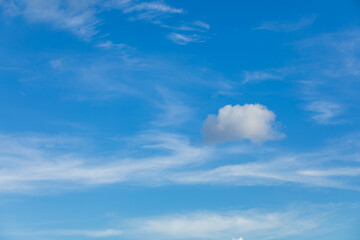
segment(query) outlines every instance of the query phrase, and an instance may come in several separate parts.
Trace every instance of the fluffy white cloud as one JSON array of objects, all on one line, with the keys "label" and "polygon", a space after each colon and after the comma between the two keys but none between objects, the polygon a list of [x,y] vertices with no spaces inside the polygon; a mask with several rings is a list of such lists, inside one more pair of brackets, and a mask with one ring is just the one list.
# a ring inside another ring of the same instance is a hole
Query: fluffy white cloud
[{"label": "fluffy white cloud", "polygon": [[247,139],[255,143],[260,143],[264,141],[279,139],[285,135],[279,133],[274,130],[273,125],[276,115],[264,106],[259,104],[246,104],[244,105],[227,105],[220,109],[217,116],[215,115],[209,115],[207,119],[205,120],[202,132],[205,141],[212,143],[241,140],[243,139]]}]

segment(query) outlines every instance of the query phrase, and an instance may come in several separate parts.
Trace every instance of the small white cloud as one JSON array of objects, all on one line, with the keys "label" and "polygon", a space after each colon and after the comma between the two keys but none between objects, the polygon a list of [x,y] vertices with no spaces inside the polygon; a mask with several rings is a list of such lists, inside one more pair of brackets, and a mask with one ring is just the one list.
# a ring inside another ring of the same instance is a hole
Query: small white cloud
[{"label": "small white cloud", "polygon": [[112,42],[113,41],[106,41],[104,42],[97,45],[97,46],[101,48],[109,49],[113,48],[122,49],[126,47],[127,47],[127,45],[122,43],[117,44]]},{"label": "small white cloud", "polygon": [[210,25],[202,21],[192,21],[194,22],[185,23],[179,26],[174,26],[163,24],[161,25],[162,27],[171,29],[179,31],[186,31],[201,32],[205,32],[209,30],[210,29]]},{"label": "small white cloud", "polygon": [[288,22],[271,21],[263,22],[260,26],[255,28],[257,30],[267,30],[277,32],[290,32],[299,30],[312,24],[316,20],[316,16],[314,15],[310,17],[305,17],[296,22],[286,21]]},{"label": "small white cloud", "polygon": [[250,82],[254,82],[268,80],[280,80],[283,78],[278,74],[277,74],[270,72],[263,71],[259,71],[249,72],[247,71],[243,74],[245,75],[244,79],[242,83],[244,84]]},{"label": "small white cloud", "polygon": [[173,41],[175,43],[181,45],[186,45],[191,42],[202,42],[202,41],[199,36],[200,35],[195,34],[189,35],[176,33],[172,33],[168,35],[169,39]]},{"label": "small white cloud", "polygon": [[260,143],[269,140],[281,139],[284,135],[275,131],[273,127],[276,115],[264,106],[259,104],[246,104],[244,105],[227,105],[220,109],[219,110],[218,115],[209,115],[204,124],[202,131],[203,136],[205,140],[210,143],[214,143],[247,139],[255,143]]},{"label": "small white cloud", "polygon": [[333,124],[342,123],[342,121],[337,121],[333,119],[342,113],[342,109],[340,105],[335,103],[324,101],[314,101],[309,104],[306,108],[306,110],[314,112],[315,114],[312,118],[317,122],[320,124]]},{"label": "small white cloud", "polygon": [[175,8],[168,5],[164,3],[160,2],[147,2],[143,3],[140,3],[124,9],[124,13],[133,12],[150,11],[154,12],[171,13],[183,13],[183,9]]},{"label": "small white cloud", "polygon": [[195,21],[194,20],[193,25],[204,28],[204,29],[209,30],[210,29],[210,25],[202,21]]}]

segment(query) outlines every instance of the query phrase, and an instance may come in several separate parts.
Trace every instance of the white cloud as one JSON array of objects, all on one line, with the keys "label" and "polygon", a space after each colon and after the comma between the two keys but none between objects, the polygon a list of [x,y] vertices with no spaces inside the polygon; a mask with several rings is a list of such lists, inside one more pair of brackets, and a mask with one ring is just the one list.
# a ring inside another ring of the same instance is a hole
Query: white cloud
[{"label": "white cloud", "polygon": [[193,110],[180,102],[176,103],[172,102],[167,102],[158,107],[160,107],[160,108],[163,112],[156,117],[158,118],[150,123],[155,124],[153,125],[161,127],[168,126],[175,126],[180,125],[190,119],[190,115],[193,114]]},{"label": "white cloud", "polygon": [[164,25],[162,19],[169,16],[176,14],[181,14],[185,11],[180,8],[175,8],[168,5],[163,1],[145,2],[137,2],[129,1],[123,4],[118,7],[123,10],[123,13],[128,14],[132,14],[129,16],[129,20],[143,20],[160,26]]},{"label": "white cloud", "polygon": [[[91,140],[87,140],[67,137],[57,137],[9,135],[0,135],[0,192],[31,193],[49,189],[56,190],[68,190],[120,183],[127,184],[139,184],[150,187],[171,184],[208,184],[249,185],[277,185],[290,183],[316,187],[324,187],[348,189],[360,189],[357,180],[360,175],[360,166],[359,141],[353,138],[351,142],[347,140],[340,140],[340,142],[347,141],[343,147],[338,141],[332,146],[310,153],[295,154],[274,149],[265,149],[261,146],[248,143],[244,145],[227,147],[192,146],[184,136],[154,132],[150,132],[132,139],[125,139],[124,152],[117,151],[103,155],[99,153],[86,152],[90,149],[96,149]],[[240,162],[231,164],[222,164],[229,159]],[[210,161],[216,165],[210,168],[205,164]]]},{"label": "white cloud", "polygon": [[[123,219],[119,219],[118,224],[121,230],[116,230],[119,228],[111,228],[102,230],[86,229],[73,229],[25,231],[20,228],[13,232],[5,232],[5,236],[38,237],[56,237],[60,236],[96,238],[107,238],[120,237],[126,239],[154,239],[158,240],[179,239],[184,239],[243,240],[250,239],[255,240],[286,239],[310,239],[323,237],[341,229],[347,224],[351,224],[356,223],[357,219],[348,214],[350,211],[359,210],[357,206],[338,204],[315,205],[309,204],[298,204],[289,206],[284,209],[275,210],[254,208],[243,210],[213,211],[194,211],[176,214],[171,214]],[[341,225],[336,219],[346,219]]]},{"label": "white cloud", "polygon": [[[182,14],[184,10],[180,8],[176,8],[169,5],[162,1],[145,2],[125,0],[93,0],[83,1],[61,0],[15,0],[17,1],[0,2],[0,7],[2,6],[9,16],[21,15],[29,21],[34,22],[47,23],[56,28],[66,30],[84,39],[89,40],[99,32],[98,26],[105,20],[99,16],[101,12],[116,9],[129,16],[129,20],[143,20],[164,27],[169,27],[161,21],[166,17],[176,14]],[[200,21],[195,21],[191,24],[197,27],[192,29],[198,31],[209,29],[209,25]]]},{"label": "white cloud", "polygon": [[244,79],[242,83],[244,84],[250,82],[254,82],[268,80],[281,80],[282,78],[282,77],[279,73],[275,73],[266,71],[255,71],[253,72],[245,71],[245,75]]},{"label": "white cloud", "polygon": [[167,13],[183,13],[183,9],[177,8],[172,7],[168,5],[161,1],[157,1],[159,2],[145,2],[132,5],[125,7],[124,10],[125,13],[134,12],[142,12],[140,11]]},{"label": "white cloud", "polygon": [[168,38],[174,42],[175,43],[181,45],[187,45],[188,43],[195,42],[201,42],[203,41],[199,35],[195,34],[191,34],[191,35],[188,34],[172,33],[168,35]]},{"label": "white cloud", "polygon": [[310,103],[310,104],[306,106],[306,110],[310,111],[315,113],[315,114],[312,118],[317,122],[320,124],[331,124],[342,123],[342,121],[337,120],[333,120],[342,113],[342,107],[338,104],[330,102],[324,101],[314,101]]},{"label": "white cloud", "polygon": [[177,93],[163,88],[159,88],[158,91],[162,97],[162,100],[154,103],[154,105],[161,110],[161,113],[157,115],[155,120],[151,122],[154,126],[160,127],[171,126],[179,126],[185,122],[190,120],[194,113],[193,109],[183,103]]},{"label": "white cloud", "polygon": [[133,222],[136,233],[139,237],[146,236],[151,239],[230,239],[260,239],[264,240],[273,239],[282,239],[292,236],[307,236],[311,230],[312,235],[321,228],[325,227],[321,225],[330,219],[326,211],[322,212],[317,209],[316,210],[303,206],[304,208],[300,210],[296,209],[285,211],[273,212],[261,210],[253,209],[246,211],[220,212],[193,212],[185,214],[169,215],[140,219]]},{"label": "white cloud", "polygon": [[315,166],[308,162],[304,163],[305,159],[298,156],[288,156],[290,157],[277,159],[276,160],[260,161],[249,163],[230,165],[226,165],[207,170],[178,172],[171,177],[174,182],[181,184],[226,184],[243,186],[264,185],[277,185],[285,183],[295,183],[309,186],[338,188],[351,189],[359,189],[359,187],[345,179],[336,179],[331,177],[353,177],[353,180],[359,176],[360,176],[359,168],[353,169],[348,168],[342,169],[335,167],[332,169],[320,170]]},{"label": "white cloud", "polygon": [[352,167],[354,168],[338,168],[334,169],[318,170],[308,170],[300,171],[301,174],[311,176],[329,177],[330,176],[360,176],[360,168]]},{"label": "white cloud", "polygon": [[208,30],[210,29],[210,25],[209,24],[202,21],[195,21],[194,20],[193,25],[201,27]]},{"label": "white cloud", "polygon": [[164,24],[161,25],[162,27],[171,29],[179,31],[188,31],[201,32],[205,32],[209,30],[210,29],[210,25],[209,24],[202,21],[195,21],[191,22],[182,24],[179,26],[172,26]]},{"label": "white cloud", "polygon": [[[98,0],[82,1],[58,0],[20,0],[18,1],[11,1],[11,10],[7,12],[13,15],[21,14],[27,19],[33,22],[43,22],[48,23],[57,28],[67,30],[80,37],[87,39],[95,35],[98,31],[96,27],[100,20],[96,16],[97,6]],[[8,10],[10,3],[7,7]]]},{"label": "white cloud", "polygon": [[129,47],[125,44],[121,43],[114,43],[111,41],[104,41],[106,42],[99,43],[97,46],[101,48],[110,49],[117,48],[115,49],[120,49],[120,50],[124,48]]},{"label": "white cloud", "polygon": [[219,110],[218,115],[209,115],[205,121],[203,126],[202,133],[206,142],[214,143],[247,139],[255,143],[260,143],[269,140],[274,140],[282,138],[284,135],[277,132],[274,129],[275,114],[264,106],[259,104],[247,104],[243,105],[227,105],[220,109]]},{"label": "white cloud", "polygon": [[119,236],[123,235],[123,232],[118,230],[112,229],[108,229],[104,230],[58,230],[46,232],[48,233],[44,235],[52,235],[71,236],[79,236],[95,238],[105,238],[110,237]]},{"label": "white cloud", "polygon": [[32,236],[40,237],[41,236],[53,236],[51,237],[58,236],[82,237],[93,238],[109,238],[121,236],[123,235],[123,231],[117,230],[118,229],[113,229],[109,228],[111,229],[98,230],[90,229],[69,229],[51,230],[35,231],[27,232],[23,232],[22,230],[18,230],[18,231],[13,233],[11,232],[5,233],[8,235],[27,237]]},{"label": "white cloud", "polygon": [[[188,165],[202,162],[206,156],[212,152],[204,148],[191,147],[186,139],[176,135],[152,133],[142,136],[136,138],[137,144],[141,144],[135,151],[155,151],[154,156],[133,158],[127,157],[113,156],[105,158],[100,156],[98,158],[82,156],[67,147],[76,140],[67,140],[62,138],[58,140],[31,136],[23,138],[14,136],[0,135],[0,192],[20,192],[33,191],[48,186],[52,186],[61,183],[60,188],[68,188],[124,182],[143,183],[151,185],[160,184],[167,180],[165,172],[172,171]],[[59,151],[58,144],[67,151]]]},{"label": "white cloud", "polygon": [[310,16],[312,17],[307,17],[303,18],[296,22],[290,22],[292,21],[285,22],[273,21],[263,22],[260,26],[255,28],[255,29],[260,30],[266,30],[278,32],[290,32],[299,30],[304,28],[312,24],[316,20],[316,16]]}]

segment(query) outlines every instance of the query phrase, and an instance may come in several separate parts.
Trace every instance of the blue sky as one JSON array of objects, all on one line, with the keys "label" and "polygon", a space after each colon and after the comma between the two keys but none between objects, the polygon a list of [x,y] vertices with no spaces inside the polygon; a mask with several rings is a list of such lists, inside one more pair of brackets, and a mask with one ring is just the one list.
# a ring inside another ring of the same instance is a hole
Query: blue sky
[{"label": "blue sky", "polygon": [[215,240],[313,240],[359,240],[360,204],[360,94],[360,3],[356,1],[209,1],[149,0],[0,0],[0,194],[0,239],[9,240],[80,240],[84,239]]}]

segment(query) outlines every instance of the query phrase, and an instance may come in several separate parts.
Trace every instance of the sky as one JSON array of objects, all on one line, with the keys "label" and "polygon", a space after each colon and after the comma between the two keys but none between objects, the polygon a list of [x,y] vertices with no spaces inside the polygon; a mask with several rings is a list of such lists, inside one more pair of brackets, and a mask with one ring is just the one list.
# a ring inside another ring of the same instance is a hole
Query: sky
[{"label": "sky", "polygon": [[0,0],[0,240],[81,240],[85,239],[126,240],[360,240],[360,2],[353,0],[308,1],[218,0]]}]

